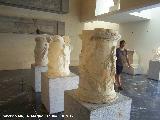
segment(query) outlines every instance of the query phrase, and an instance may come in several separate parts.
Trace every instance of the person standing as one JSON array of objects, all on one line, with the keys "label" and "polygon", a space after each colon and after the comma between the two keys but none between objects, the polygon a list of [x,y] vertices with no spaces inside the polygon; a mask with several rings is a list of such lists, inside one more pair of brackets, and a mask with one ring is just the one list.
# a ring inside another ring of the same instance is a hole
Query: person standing
[{"label": "person standing", "polygon": [[118,85],[118,90],[123,90],[122,84],[121,81],[121,74],[123,70],[123,66],[127,63],[129,68],[130,66],[131,68],[129,61],[127,53],[127,50],[125,48],[126,42],[123,40],[121,40],[120,43],[119,48],[116,49],[116,58],[117,56],[116,65],[116,70],[115,79]]}]

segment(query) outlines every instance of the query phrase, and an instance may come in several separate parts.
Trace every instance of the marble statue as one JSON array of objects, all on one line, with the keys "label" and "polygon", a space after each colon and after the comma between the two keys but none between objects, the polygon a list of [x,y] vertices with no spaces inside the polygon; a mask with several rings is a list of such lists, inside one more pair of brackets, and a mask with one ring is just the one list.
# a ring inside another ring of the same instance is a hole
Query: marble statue
[{"label": "marble statue", "polygon": [[160,61],[160,47],[158,47],[158,48],[153,50],[154,56],[153,55],[153,60],[158,61]]},{"label": "marble statue", "polygon": [[80,56],[80,67],[79,65],[80,73],[80,80],[79,87],[76,92],[76,93],[80,100],[87,102],[94,103],[108,103],[114,101],[117,97],[114,87],[115,77],[114,79],[115,74],[116,52],[116,46],[118,41],[121,37],[118,33],[110,29],[106,29],[98,28],[94,30],[84,30],[82,34],[80,36],[82,40],[82,48]]},{"label": "marble statue", "polygon": [[35,38],[36,45],[34,51],[35,62],[35,66],[47,66],[48,62],[48,52],[49,44],[46,38],[48,35],[44,34],[43,35],[39,35],[39,36]]},{"label": "marble statue", "polygon": [[68,36],[64,36],[62,37],[58,35],[53,36],[49,37],[46,39],[49,41],[49,45],[48,60],[49,58],[48,67],[48,76],[54,77],[57,76],[66,76],[70,74],[69,66],[70,62],[70,55],[71,51],[70,40]]}]

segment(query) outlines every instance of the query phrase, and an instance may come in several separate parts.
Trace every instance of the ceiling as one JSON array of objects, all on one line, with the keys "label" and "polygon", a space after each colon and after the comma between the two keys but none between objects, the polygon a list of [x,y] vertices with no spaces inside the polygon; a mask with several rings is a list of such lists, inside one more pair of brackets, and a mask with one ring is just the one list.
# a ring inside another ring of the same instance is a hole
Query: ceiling
[{"label": "ceiling", "polygon": [[94,20],[104,21],[106,22],[119,23],[117,24],[122,23],[134,22],[141,21],[149,20],[152,18],[147,18],[144,14],[144,17],[142,13],[141,16],[130,15],[132,14],[129,14],[134,12],[138,13],[141,13],[142,10],[143,12],[148,14],[150,13],[150,9],[157,7],[160,7],[160,4],[156,4],[158,5],[147,6],[147,7],[134,10],[125,12],[119,10],[118,12],[118,10],[116,11],[107,13],[97,16],[96,17]]},{"label": "ceiling", "polygon": [[134,22],[139,21],[150,20],[146,18],[145,18],[132,15],[129,14],[129,12],[124,12],[120,13],[117,13],[112,15],[108,15],[110,16],[104,14],[104,15],[97,16],[97,18],[96,19],[100,21],[103,21],[115,23],[123,23]]}]

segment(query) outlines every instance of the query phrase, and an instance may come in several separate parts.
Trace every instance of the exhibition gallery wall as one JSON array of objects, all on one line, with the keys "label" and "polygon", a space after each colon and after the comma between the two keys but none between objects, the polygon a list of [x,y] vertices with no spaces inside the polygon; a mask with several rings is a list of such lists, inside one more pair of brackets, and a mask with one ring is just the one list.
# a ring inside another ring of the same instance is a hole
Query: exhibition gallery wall
[{"label": "exhibition gallery wall", "polygon": [[[158,33],[159,29],[159,19],[158,15],[160,11],[159,7],[148,10],[151,16],[151,20],[143,21],[124,23],[118,23],[120,24],[106,22],[102,21],[98,22],[97,21],[93,22],[80,22],[80,0],[70,0],[69,5],[69,12],[66,14],[58,14],[50,12],[26,9],[2,5],[0,5],[1,24],[2,26],[0,36],[1,43],[0,46],[0,70],[28,69],[30,68],[30,64],[34,62],[34,54],[33,52],[35,45],[34,37],[35,38],[37,34],[30,34],[25,32],[25,30],[21,32],[16,32],[16,30],[7,31],[2,28],[6,28],[9,23],[11,25],[12,18],[22,18],[29,19],[30,22],[32,22],[33,26],[37,27],[38,22],[36,21],[40,20],[47,23],[53,27],[48,27],[46,24],[42,27],[39,22],[39,25],[45,33],[51,33],[55,34],[59,33],[64,34],[69,36],[71,40],[71,45],[73,49],[71,53],[71,66],[79,66],[79,55],[81,50],[82,42],[80,39],[79,34],[81,34],[83,29],[87,30],[96,28],[106,28],[111,29],[118,30],[122,36],[122,39],[126,40],[127,44],[127,48],[131,50],[135,50],[139,58],[139,62],[141,66],[141,70],[143,74],[147,74],[148,69],[149,65],[149,60],[151,60],[154,55],[153,50],[160,46]],[[29,33],[34,33],[35,29],[33,28]],[[2,21],[8,20],[8,24],[6,24]],[[58,25],[59,23],[59,28],[55,29]],[[17,29],[21,29],[18,26]],[[12,29],[14,26],[12,24]]]},{"label": "exhibition gallery wall", "polygon": [[[79,8],[80,9],[79,3],[80,5],[80,0],[70,0],[69,5],[69,12],[61,14],[58,14],[54,12],[33,10],[27,9],[1,5],[0,6],[0,14],[3,18],[1,22],[2,26],[1,29],[2,29],[0,35],[1,42],[0,46],[1,46],[0,54],[1,58],[0,63],[0,69],[3,70],[27,69],[29,69],[31,63],[34,63],[34,55],[33,50],[34,52],[35,43],[34,38],[35,40],[36,34],[33,33],[36,32],[37,25],[38,23],[41,29],[40,30],[46,33],[55,34],[62,33],[62,35],[66,35],[70,36],[73,49],[71,55],[72,60],[71,61],[72,65],[76,65],[78,64],[80,49],[81,51],[81,41],[78,35],[82,32],[83,27],[83,23],[80,23],[79,16],[80,12]],[[5,25],[9,25],[13,28],[9,28],[11,29],[14,28],[14,20],[16,18],[18,18],[17,22],[18,24],[22,17],[23,21],[25,22],[25,20],[30,23],[33,23],[28,27],[32,26],[36,26],[31,29],[30,33],[27,33],[28,28],[26,28],[27,30],[18,33],[12,33],[17,31],[7,31],[2,28],[7,28],[6,27]],[[3,22],[4,16],[6,19],[6,15],[8,18],[8,15],[10,19],[7,18],[7,21]],[[59,25],[59,29],[57,29],[58,23]],[[15,18],[13,19],[13,20],[10,18]]]}]

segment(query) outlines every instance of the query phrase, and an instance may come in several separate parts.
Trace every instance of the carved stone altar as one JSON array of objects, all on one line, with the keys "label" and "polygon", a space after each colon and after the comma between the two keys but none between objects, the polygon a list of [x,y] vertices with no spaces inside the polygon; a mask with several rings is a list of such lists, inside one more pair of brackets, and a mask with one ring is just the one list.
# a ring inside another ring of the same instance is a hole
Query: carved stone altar
[{"label": "carved stone altar", "polygon": [[[80,56],[80,64],[79,68],[80,72],[80,80],[78,89],[75,90],[65,91],[65,109],[64,113],[67,115],[68,114],[72,115],[76,120],[130,120],[131,99],[127,98],[122,95],[117,94],[114,89],[116,60],[116,48],[117,42],[121,37],[117,32],[110,29],[96,29],[94,30],[84,30],[80,36],[82,40],[82,48]],[[65,120],[71,120],[74,118],[67,118],[66,116]],[[124,103],[127,104],[126,108],[124,107]],[[121,113],[121,116],[118,115],[118,113]]]},{"label": "carved stone altar", "polygon": [[83,31],[83,34],[81,35],[82,43],[82,50],[80,56],[80,82],[79,87],[77,91],[77,94],[82,101],[84,101],[94,103],[102,103],[111,102],[115,100],[117,98],[116,93],[114,90],[114,85],[115,65],[116,58],[115,54],[115,50],[117,43],[117,41],[121,38],[120,35],[112,30],[106,29],[108,30],[102,29],[96,29],[93,31]]},{"label": "carved stone altar", "polygon": [[[133,75],[142,74],[142,72],[141,68],[139,64],[139,57],[135,50],[130,50],[128,49],[127,51],[128,57],[131,67],[128,67],[128,64],[124,65],[123,72],[129,74]],[[125,63],[127,63],[126,61]]]},{"label": "carved stone altar", "polygon": [[45,34],[41,35],[39,35],[39,36],[35,38],[36,44],[34,51],[35,61],[35,66],[47,66],[48,62],[48,52],[49,44],[46,38],[49,36]]},{"label": "carved stone altar", "polygon": [[33,90],[34,88],[35,92],[41,92],[41,74],[42,72],[46,72],[48,69],[47,65],[48,63],[48,52],[49,44],[46,38],[50,35],[44,34],[42,35],[38,35],[35,39],[36,45],[34,51],[35,63],[31,65],[32,75],[32,80],[33,78],[32,82]]},{"label": "carved stone altar", "polygon": [[62,37],[58,35],[56,35],[54,36],[48,37],[47,40],[50,41],[49,53],[48,56],[49,60],[48,67],[48,76],[52,77],[59,76],[66,76],[70,74],[69,66],[70,62],[70,57],[71,49],[69,37],[66,36]]}]

